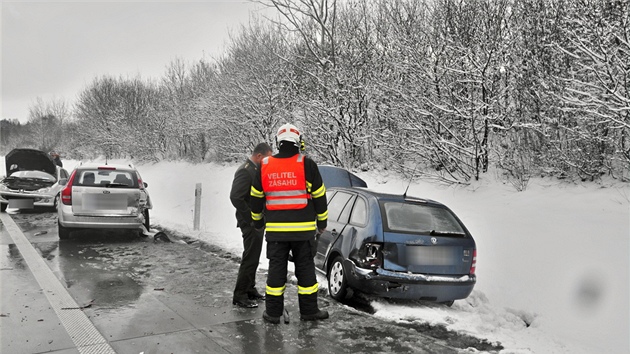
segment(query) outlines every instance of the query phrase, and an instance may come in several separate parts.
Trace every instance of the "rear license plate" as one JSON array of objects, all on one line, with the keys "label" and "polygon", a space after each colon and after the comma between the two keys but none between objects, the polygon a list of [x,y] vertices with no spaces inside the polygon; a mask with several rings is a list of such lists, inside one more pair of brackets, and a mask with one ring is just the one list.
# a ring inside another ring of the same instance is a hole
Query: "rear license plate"
[{"label": "rear license plate", "polygon": [[412,265],[420,265],[425,266],[430,265],[443,266],[456,264],[459,259],[457,249],[453,247],[429,246],[413,246],[407,245],[406,248],[407,264]]},{"label": "rear license plate", "polygon": [[127,194],[88,194],[83,196],[83,209],[87,211],[104,210],[127,210]]},{"label": "rear license plate", "polygon": [[10,208],[25,209],[32,209],[34,208],[34,204],[33,199],[11,199],[10,198],[8,207]]}]

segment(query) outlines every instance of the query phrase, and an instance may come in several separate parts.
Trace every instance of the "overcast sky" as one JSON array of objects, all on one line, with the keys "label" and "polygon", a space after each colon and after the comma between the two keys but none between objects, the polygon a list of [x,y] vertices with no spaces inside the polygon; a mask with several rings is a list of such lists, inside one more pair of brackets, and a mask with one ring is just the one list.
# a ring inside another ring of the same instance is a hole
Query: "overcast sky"
[{"label": "overcast sky", "polygon": [[26,121],[28,116],[28,108],[39,97],[45,100],[62,99],[72,103],[80,91],[95,78],[104,75],[131,77],[139,75],[144,79],[161,77],[167,65],[176,58],[183,59],[186,63],[218,56],[223,49],[230,32],[236,31],[239,25],[247,22],[251,11],[260,9],[261,5],[245,0],[205,0],[193,2],[174,1],[162,2],[143,1],[125,2],[97,1],[65,1],[9,2],[2,0],[1,9],[1,48],[2,118]]}]

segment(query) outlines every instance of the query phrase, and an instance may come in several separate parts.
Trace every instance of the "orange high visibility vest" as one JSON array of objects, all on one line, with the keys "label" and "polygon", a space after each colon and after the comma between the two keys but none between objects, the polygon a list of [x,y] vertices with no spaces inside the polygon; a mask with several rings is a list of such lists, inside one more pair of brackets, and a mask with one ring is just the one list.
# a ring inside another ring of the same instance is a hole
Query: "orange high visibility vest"
[{"label": "orange high visibility vest", "polygon": [[309,195],[306,189],[306,182],[304,168],[304,156],[298,153],[297,158],[281,158],[267,157],[262,160],[261,167],[261,181],[266,200],[266,208],[269,210],[295,210],[307,207]]}]

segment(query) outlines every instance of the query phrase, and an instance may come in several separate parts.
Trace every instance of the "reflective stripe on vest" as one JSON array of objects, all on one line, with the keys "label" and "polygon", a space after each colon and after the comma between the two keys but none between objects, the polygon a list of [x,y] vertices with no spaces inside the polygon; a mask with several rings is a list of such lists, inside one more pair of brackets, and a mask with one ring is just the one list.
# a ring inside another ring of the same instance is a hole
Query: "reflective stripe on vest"
[{"label": "reflective stripe on vest", "polygon": [[266,202],[266,208],[269,210],[295,210],[302,209],[307,206],[310,195],[307,193],[304,166],[304,155],[298,154],[296,159],[290,158],[283,158],[267,157],[262,160],[261,167],[261,180]]}]

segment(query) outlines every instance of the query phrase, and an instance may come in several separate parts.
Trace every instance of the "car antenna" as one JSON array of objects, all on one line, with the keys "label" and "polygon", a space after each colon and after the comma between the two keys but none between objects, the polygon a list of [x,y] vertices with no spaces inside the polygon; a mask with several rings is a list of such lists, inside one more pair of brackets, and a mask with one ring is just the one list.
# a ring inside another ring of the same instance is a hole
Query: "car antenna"
[{"label": "car antenna", "polygon": [[418,164],[417,163],[412,173],[407,186],[405,191],[403,195],[403,198],[406,198],[406,194],[407,194],[409,188],[414,176],[415,176],[415,172],[418,166]]},{"label": "car antenna", "polygon": [[353,186],[352,178],[350,172],[346,170],[348,179],[349,179],[350,183],[350,187],[354,187]]}]

